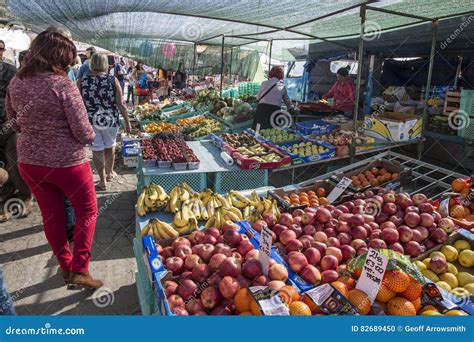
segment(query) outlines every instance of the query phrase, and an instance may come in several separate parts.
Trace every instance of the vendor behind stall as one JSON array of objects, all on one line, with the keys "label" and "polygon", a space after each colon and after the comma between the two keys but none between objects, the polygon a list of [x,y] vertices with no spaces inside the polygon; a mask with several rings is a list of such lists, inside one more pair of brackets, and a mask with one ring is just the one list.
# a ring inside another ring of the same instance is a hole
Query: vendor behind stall
[{"label": "vendor behind stall", "polygon": [[355,99],[354,94],[354,84],[352,80],[349,76],[349,72],[347,68],[344,67],[337,70],[337,81],[325,95],[324,94],[322,99],[333,98],[333,102],[332,107],[334,111],[340,112],[336,114],[343,114],[347,117],[352,117],[353,113],[353,108]]},{"label": "vendor behind stall", "polygon": [[281,104],[284,100],[288,111],[292,108],[292,103],[288,96],[287,91],[283,83],[284,73],[282,67],[276,66],[270,70],[269,77],[267,81],[262,82],[260,90],[256,97],[259,102],[255,114],[252,128],[256,129],[257,124],[260,124],[260,129],[272,128],[271,117],[274,112],[281,110]]}]

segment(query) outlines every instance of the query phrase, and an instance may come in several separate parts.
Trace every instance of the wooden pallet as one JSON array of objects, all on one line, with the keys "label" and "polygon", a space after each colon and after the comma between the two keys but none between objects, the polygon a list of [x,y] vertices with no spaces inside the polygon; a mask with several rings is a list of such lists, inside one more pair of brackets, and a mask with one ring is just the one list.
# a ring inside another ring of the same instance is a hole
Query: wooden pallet
[{"label": "wooden pallet", "polygon": [[447,91],[445,97],[444,108],[443,115],[449,116],[452,112],[459,111],[460,107],[461,97],[461,93],[458,91]]}]

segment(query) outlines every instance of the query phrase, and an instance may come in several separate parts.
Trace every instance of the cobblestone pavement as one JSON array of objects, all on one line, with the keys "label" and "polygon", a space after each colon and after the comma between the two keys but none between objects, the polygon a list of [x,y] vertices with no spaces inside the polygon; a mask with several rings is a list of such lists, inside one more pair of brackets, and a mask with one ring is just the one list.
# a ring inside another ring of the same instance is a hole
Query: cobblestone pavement
[{"label": "cobblestone pavement", "polygon": [[[26,218],[0,224],[0,264],[3,264],[6,287],[12,296],[16,310],[21,315],[121,315],[140,314],[135,281],[136,264],[132,247],[135,220],[134,205],[136,198],[136,181],[135,170],[128,170],[118,165],[116,171],[119,175],[108,186],[108,191],[97,193],[98,199],[99,213],[94,240],[90,270],[92,275],[104,281],[104,287],[95,293],[85,289],[68,289],[64,284],[55,259],[44,235],[40,213],[36,202],[33,212]],[[95,173],[94,178],[99,179]]]}]

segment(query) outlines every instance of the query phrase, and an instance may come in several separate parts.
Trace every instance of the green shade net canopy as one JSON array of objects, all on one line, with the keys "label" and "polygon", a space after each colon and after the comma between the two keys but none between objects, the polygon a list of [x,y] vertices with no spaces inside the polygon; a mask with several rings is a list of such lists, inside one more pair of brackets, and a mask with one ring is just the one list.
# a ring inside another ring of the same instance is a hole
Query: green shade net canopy
[{"label": "green shade net canopy", "polygon": [[[194,44],[204,44],[208,47],[197,56],[197,69],[204,73],[220,71],[221,43],[224,35],[225,72],[238,73],[247,76],[255,72],[258,61],[257,52],[268,52],[268,42],[273,39],[272,58],[283,60],[291,59],[294,54],[290,51],[310,45],[330,41],[336,44],[341,39],[355,37],[360,33],[360,5],[366,4],[370,6],[432,19],[461,15],[474,11],[474,0],[430,0],[389,0],[377,1],[339,0],[335,1],[319,0],[261,0],[257,1],[237,0],[86,0],[79,1],[52,0],[6,0],[7,7],[11,14],[37,33],[51,25],[61,25],[71,29],[74,39],[96,45],[120,54],[142,60],[151,66],[174,67],[181,65],[190,70],[193,60]],[[371,30],[378,31],[396,30],[410,25],[414,26],[427,22],[416,18],[368,10],[367,19]]]}]

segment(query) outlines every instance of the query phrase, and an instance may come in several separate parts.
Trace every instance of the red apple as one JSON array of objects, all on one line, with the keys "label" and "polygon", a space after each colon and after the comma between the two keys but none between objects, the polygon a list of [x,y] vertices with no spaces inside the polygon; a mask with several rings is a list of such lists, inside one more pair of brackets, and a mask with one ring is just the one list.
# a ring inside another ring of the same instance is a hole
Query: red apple
[{"label": "red apple", "polygon": [[297,238],[296,233],[293,231],[289,229],[288,230],[284,230],[279,236],[279,241],[285,245],[291,240],[293,240]]},{"label": "red apple", "polygon": [[333,218],[332,218],[327,222],[325,224],[325,228],[331,228],[336,229],[337,226],[339,222],[337,219]]},{"label": "red apple", "polygon": [[328,247],[339,247],[341,244],[339,240],[338,241],[337,237],[330,237],[327,242]]},{"label": "red apple", "polygon": [[181,273],[178,279],[179,279],[178,282],[181,283],[185,280],[192,280],[192,272],[190,271],[186,271],[182,273]]},{"label": "red apple", "polygon": [[247,261],[251,259],[258,259],[259,257],[259,251],[260,250],[254,249],[250,251],[246,254],[244,259]]},{"label": "red apple", "polygon": [[332,255],[336,257],[339,263],[341,263],[343,259],[343,257],[341,249],[337,247],[328,247],[326,250],[325,256],[326,255]]},{"label": "red apple", "polygon": [[423,240],[423,238],[421,232],[415,229],[412,229],[412,239],[410,240],[421,243]]},{"label": "red apple", "polygon": [[255,259],[250,259],[243,264],[242,269],[242,274],[246,277],[250,279],[252,279],[262,274],[262,266],[259,260]]},{"label": "red apple", "polygon": [[[427,227],[431,227],[434,223],[434,218],[431,214],[427,213],[421,213],[420,216],[420,225],[429,228]],[[424,202],[423,204],[425,204]]]},{"label": "red apple", "polygon": [[271,213],[265,213],[263,216],[263,220],[269,228],[273,227],[277,222],[278,221],[275,215]]},{"label": "red apple", "polygon": [[449,218],[443,218],[439,220],[439,228],[443,229],[445,232],[449,234],[454,231],[455,227],[454,222]]},{"label": "red apple", "polygon": [[429,231],[426,227],[422,226],[418,226],[413,229],[419,231],[421,235],[421,239],[423,240],[427,239],[429,235]]},{"label": "red apple", "polygon": [[348,233],[350,231],[350,227],[348,223],[347,222],[339,221],[335,229],[339,233]]},{"label": "red apple", "polygon": [[339,265],[338,259],[336,256],[332,255],[326,255],[321,259],[320,266],[320,267],[322,271],[331,270],[336,270]]},{"label": "red apple", "polygon": [[437,224],[439,224],[442,218],[441,214],[439,212],[435,211],[430,214],[432,214],[434,218],[434,222]]},{"label": "red apple", "polygon": [[227,257],[222,263],[219,272],[219,274],[223,277],[227,276],[236,277],[240,274],[241,270],[241,265],[239,261],[234,257]]},{"label": "red apple", "polygon": [[341,211],[344,215],[345,212],[345,214],[349,213],[349,209],[344,205],[340,205],[336,206],[336,209]]},{"label": "red apple", "polygon": [[186,270],[191,271],[196,266],[203,263],[202,259],[198,256],[200,255],[193,254],[186,257],[184,265]]},{"label": "red apple", "polygon": [[219,270],[222,264],[227,257],[225,254],[219,253],[217,253],[213,255],[210,260],[209,263],[210,270],[215,271]]},{"label": "red apple", "polygon": [[332,217],[330,212],[328,209],[320,207],[318,211],[317,210],[315,219],[320,222],[323,223],[325,223],[329,221]]},{"label": "red apple", "polygon": [[316,229],[314,225],[308,224],[303,227],[303,234],[306,235],[312,236],[316,233]]},{"label": "red apple", "polygon": [[390,222],[394,223],[396,227],[400,226],[403,222],[403,218],[396,215],[392,215],[389,219]]},{"label": "red apple", "polygon": [[302,242],[303,247],[303,251],[304,250],[310,247],[311,243],[311,241],[314,241],[314,238],[312,236],[306,235],[304,235],[297,239]]},{"label": "red apple", "polygon": [[228,230],[222,235],[224,236],[224,240],[232,247],[236,247],[242,240],[242,236],[238,231],[232,230]]},{"label": "red apple", "polygon": [[317,248],[321,255],[323,255],[324,254],[327,248],[327,245],[324,243],[317,241],[312,241],[311,243],[311,247]]},{"label": "red apple", "polygon": [[232,314],[232,312],[230,308],[226,306],[218,305],[211,311],[210,315],[217,316],[233,315]]},{"label": "red apple", "polygon": [[200,239],[199,243],[204,244],[208,244],[215,245],[217,242],[217,238],[210,234],[206,234],[203,238]]},{"label": "red apple", "polygon": [[337,233],[335,229],[333,228],[325,228],[324,231],[324,233],[329,237],[327,238],[332,237],[336,237],[337,235]]},{"label": "red apple", "polygon": [[391,221],[387,221],[380,224],[380,229],[383,230],[388,228],[392,229],[396,229],[397,226],[392,222]]},{"label": "red apple", "polygon": [[167,298],[171,296],[172,295],[176,294],[178,286],[178,284],[174,281],[169,280],[164,282],[163,287],[165,294],[165,295]]},{"label": "red apple", "polygon": [[236,278],[236,279],[239,284],[240,288],[248,288],[250,286],[251,282],[251,280],[250,280],[241,274],[239,274]]},{"label": "red apple", "polygon": [[301,223],[304,225],[312,224],[313,221],[315,217],[315,214],[309,212],[305,212],[301,217]]},{"label": "red apple", "polygon": [[185,303],[183,299],[180,295],[174,294],[168,298],[168,304],[171,310],[175,308],[183,308],[185,307]]},{"label": "red apple", "polygon": [[412,229],[405,225],[402,225],[397,228],[399,234],[399,238],[401,242],[406,243],[412,240],[413,234]]},{"label": "red apple", "polygon": [[282,287],[286,285],[285,282],[278,280],[273,280],[269,282],[268,285],[269,288],[274,290],[277,291],[282,288]]},{"label": "red apple", "polygon": [[213,286],[204,289],[201,294],[200,299],[201,303],[203,307],[210,310],[217,306],[221,299],[221,296],[219,291],[217,287]]},{"label": "red apple", "polygon": [[164,259],[170,258],[170,257],[174,256],[174,251],[173,247],[169,246],[168,247],[164,247],[163,250],[162,254]]},{"label": "red apple", "polygon": [[197,287],[196,283],[193,280],[187,279],[180,283],[177,291],[180,296],[185,300],[186,300],[192,296],[196,295]]},{"label": "red apple", "polygon": [[420,222],[420,217],[417,213],[413,212],[409,212],[405,214],[404,221],[407,225],[413,228],[417,226]]},{"label": "red apple", "polygon": [[387,245],[388,244],[392,244],[399,241],[399,234],[396,228],[387,228],[381,231],[381,239],[385,241]]},{"label": "red apple", "polygon": [[396,198],[395,194],[390,192],[391,193],[387,193],[383,195],[383,199],[384,203],[395,203],[396,199]]},{"label": "red apple", "polygon": [[171,257],[165,260],[165,267],[170,271],[172,272],[174,276],[178,275],[182,273],[184,269],[184,260],[178,257]]},{"label": "red apple", "polygon": [[448,234],[441,228],[436,228],[431,235],[430,239],[431,238],[434,241],[439,244],[446,242],[446,241],[448,238]]},{"label": "red apple", "polygon": [[378,239],[382,238],[381,237],[381,232],[383,232],[379,229],[374,229],[376,230],[373,230],[369,237],[369,240]]},{"label": "red apple", "polygon": [[240,286],[237,280],[233,277],[229,276],[224,276],[226,277],[223,277],[219,284],[219,290],[223,298],[232,299],[240,288]]},{"label": "red apple", "polygon": [[368,252],[368,248],[367,247],[363,247],[357,250],[357,254],[355,255],[359,256],[367,253]]},{"label": "red apple", "polygon": [[389,216],[393,215],[397,212],[397,208],[396,204],[392,202],[387,202],[389,203],[385,203],[382,209],[383,212]]},{"label": "red apple", "polygon": [[184,237],[178,237],[173,241],[171,245],[173,248],[174,249],[179,246],[181,245],[185,245],[191,247],[191,241]]},{"label": "red apple", "polygon": [[290,228],[291,229],[291,226],[295,226],[293,225],[300,226],[302,225],[302,216],[296,216],[298,217],[293,217],[292,225],[291,224]]},{"label": "red apple", "polygon": [[282,213],[279,220],[279,223],[285,226],[290,227],[291,224],[293,224],[293,216],[291,214],[287,213]]},{"label": "red apple", "polygon": [[253,245],[252,244],[249,240],[243,240],[237,247],[237,252],[243,257],[250,251],[254,249]]},{"label": "red apple", "polygon": [[[340,243],[340,245],[349,245],[351,243],[352,239],[352,237],[347,233],[342,233],[338,234],[337,238]],[[338,247],[337,245],[336,247]]]},{"label": "red apple", "polygon": [[332,217],[336,219],[338,219],[339,216],[343,213],[342,211],[338,209],[334,209],[334,210],[330,212]]},{"label": "red apple", "polygon": [[434,212],[434,207],[429,203],[425,202],[418,205],[418,208],[421,213],[426,213],[430,214]]},{"label": "red apple", "polygon": [[351,234],[354,239],[358,239],[365,240],[367,237],[367,232],[363,226],[356,226],[351,229]]},{"label": "red apple", "polygon": [[182,316],[188,316],[189,314],[185,308],[177,307],[178,308],[174,308],[171,310],[175,315]]},{"label": "red apple", "polygon": [[300,276],[307,282],[313,285],[318,285],[321,281],[321,275],[319,271],[315,266],[311,265],[307,265],[301,272]]},{"label": "red apple", "polygon": [[340,249],[342,253],[343,261],[347,261],[356,256],[356,250],[352,247],[349,245],[342,245],[340,248]]},{"label": "red apple", "polygon": [[295,232],[297,238],[301,236],[303,234],[303,230],[301,226],[299,225],[293,224],[289,229],[293,231],[294,232]]},{"label": "red apple", "polygon": [[205,235],[205,233],[201,231],[193,231],[188,238],[192,245],[194,245],[198,244],[200,239]]},{"label": "red apple", "polygon": [[425,245],[426,250],[428,250],[436,246],[437,244],[437,243],[430,239],[429,239],[423,242],[424,247]]},{"label": "red apple", "polygon": [[207,282],[209,286],[218,286],[219,283],[222,278],[218,272],[216,272],[212,274],[211,275],[208,279]]},{"label": "red apple", "polygon": [[350,217],[348,221],[348,224],[353,227],[358,226],[362,226],[365,222],[364,217],[360,214],[355,214]]},{"label": "red apple", "polygon": [[299,251],[299,252],[303,250],[303,246],[302,242],[296,239],[292,239],[294,240],[290,240],[286,245],[286,251],[289,252],[295,251]]},{"label": "red apple", "polygon": [[419,211],[418,207],[414,206],[410,206],[408,207],[404,210],[405,214],[408,213],[412,212],[415,213],[419,214]]},{"label": "red apple", "polygon": [[234,223],[234,222],[227,220],[222,225],[221,229],[223,233],[224,233],[229,230],[232,230],[239,231],[239,226]]},{"label": "red apple", "polygon": [[299,273],[307,264],[308,266],[308,262],[304,254],[300,252],[293,252],[289,254],[288,261],[290,267],[294,272]]},{"label": "red apple", "polygon": [[266,275],[261,275],[255,278],[254,278],[251,284],[251,286],[267,286],[269,281],[268,277],[264,276]]},{"label": "red apple", "polygon": [[[369,222],[368,225],[370,225],[372,231],[376,229],[379,229],[380,227],[378,223],[374,222]],[[365,225],[364,226],[365,228]]]},{"label": "red apple", "polygon": [[419,193],[412,196],[412,200],[414,204],[414,205],[418,206],[423,203],[427,202],[428,200],[426,196],[426,195]]},{"label": "red apple", "polygon": [[278,264],[274,264],[269,268],[268,275],[272,280],[286,281],[288,278],[288,272],[284,265]]},{"label": "red apple", "polygon": [[389,216],[383,212],[382,212],[375,216],[375,222],[380,225],[381,224],[389,220]]},{"label": "red apple", "polygon": [[305,213],[306,212],[302,209],[296,209],[292,212],[292,216],[295,217],[300,217],[304,215]]},{"label": "red apple", "polygon": [[321,283],[323,284],[327,283],[331,283],[339,279],[339,274],[334,270],[326,270],[321,273]]},{"label": "red apple", "polygon": [[306,249],[303,253],[307,259],[308,263],[312,265],[318,265],[320,261],[321,257],[321,252],[320,254],[319,250],[314,247],[309,247],[311,248]]},{"label": "red apple", "polygon": [[215,254],[223,254],[226,256],[231,256],[232,254],[232,250],[230,246],[226,245],[223,243],[217,243],[215,247]]},{"label": "red apple", "polygon": [[387,247],[390,247],[388,248],[394,251],[398,252],[403,255],[404,253],[404,249],[402,245],[398,242],[394,242],[396,243],[391,244]]},{"label": "red apple", "polygon": [[429,262],[429,268],[435,273],[439,275],[440,274],[446,273],[448,270],[448,264],[446,260],[442,257],[436,255],[431,258]]},{"label": "red apple", "polygon": [[207,263],[210,259],[214,253],[215,249],[214,245],[210,244],[205,244],[199,249],[198,254],[202,259],[203,261]]},{"label": "red apple", "polygon": [[356,239],[352,241],[351,244],[352,247],[357,250],[364,247],[367,247],[367,245],[365,241],[361,239]]},{"label": "red apple", "polygon": [[369,247],[372,248],[376,249],[381,248],[387,248],[386,242],[380,239],[374,239],[369,242]]},{"label": "red apple", "polygon": [[203,311],[203,307],[201,303],[200,299],[196,298],[192,298],[192,299],[186,302],[185,304],[185,308],[191,316],[192,315],[193,315],[197,312]]}]

